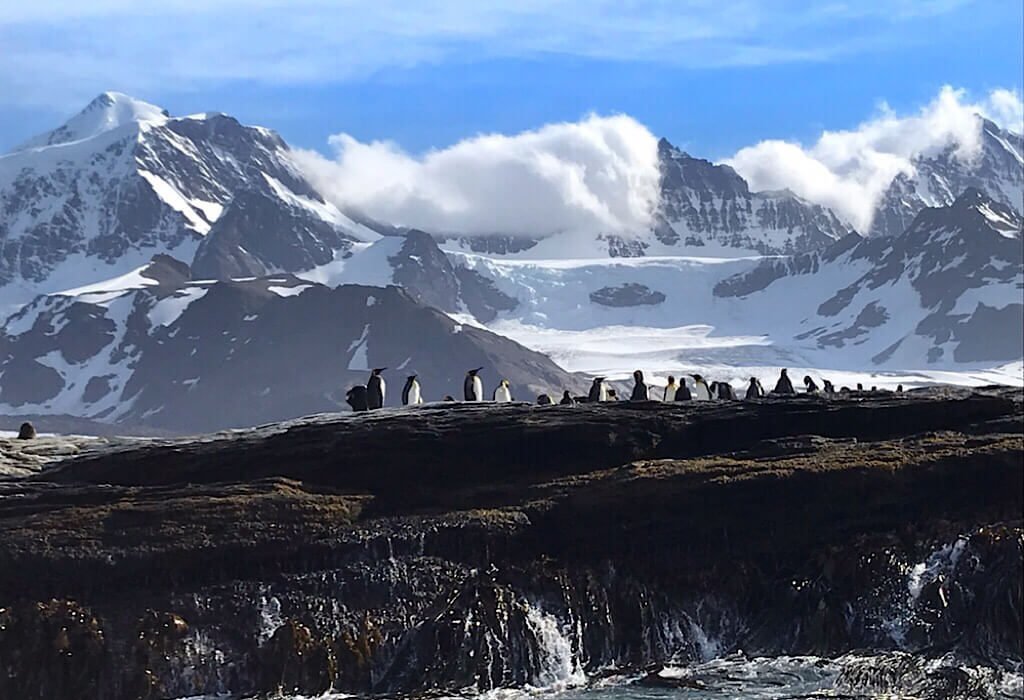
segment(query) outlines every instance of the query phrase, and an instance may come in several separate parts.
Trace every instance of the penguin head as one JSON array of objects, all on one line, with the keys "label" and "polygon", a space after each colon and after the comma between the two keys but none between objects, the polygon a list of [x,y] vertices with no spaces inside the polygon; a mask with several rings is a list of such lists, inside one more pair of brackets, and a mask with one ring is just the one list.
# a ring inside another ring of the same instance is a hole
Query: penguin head
[{"label": "penguin head", "polygon": [[386,370],[388,368],[385,367],[381,368],[374,368],[371,373],[375,376],[379,375],[381,372]]},{"label": "penguin head", "polygon": [[674,376],[668,375],[667,380],[668,384],[673,384],[677,381],[676,380]]},{"label": "penguin head", "polygon": [[568,390],[564,390],[566,391],[563,391],[563,398],[571,398],[571,395],[569,391]]},{"label": "penguin head", "polygon": [[701,375],[697,374],[691,374],[690,376],[693,378],[695,382],[701,382],[703,381],[703,377]]},{"label": "penguin head", "polygon": [[511,385],[510,384],[509,380],[505,379],[502,379],[500,383],[501,385],[502,386],[507,388]]},{"label": "penguin head", "polygon": [[594,385],[598,385],[602,383],[605,379],[604,377],[596,377],[592,380]]},{"label": "penguin head", "polygon": [[643,381],[643,374],[641,370],[635,370],[633,374],[634,379],[637,381]]},{"label": "penguin head", "polygon": [[480,367],[475,369],[471,369],[467,371],[467,375],[471,376],[475,376],[477,373],[483,369],[483,367]]},{"label": "penguin head", "polygon": [[787,376],[787,369],[781,369],[781,376]]},{"label": "penguin head", "polygon": [[756,384],[757,383],[757,379],[755,377],[751,377],[749,381],[751,385],[752,384]]},{"label": "penguin head", "polygon": [[417,379],[418,375],[414,374],[407,376],[407,381],[410,382],[414,381]]}]

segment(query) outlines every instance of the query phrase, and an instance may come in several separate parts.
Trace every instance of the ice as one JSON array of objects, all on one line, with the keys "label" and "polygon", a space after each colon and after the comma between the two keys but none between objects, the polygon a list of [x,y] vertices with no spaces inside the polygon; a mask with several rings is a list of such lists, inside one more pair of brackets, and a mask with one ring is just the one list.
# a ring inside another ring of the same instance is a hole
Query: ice
[{"label": "ice", "polygon": [[268,286],[267,289],[270,292],[282,297],[297,296],[313,285],[298,285],[293,287],[273,286]]}]

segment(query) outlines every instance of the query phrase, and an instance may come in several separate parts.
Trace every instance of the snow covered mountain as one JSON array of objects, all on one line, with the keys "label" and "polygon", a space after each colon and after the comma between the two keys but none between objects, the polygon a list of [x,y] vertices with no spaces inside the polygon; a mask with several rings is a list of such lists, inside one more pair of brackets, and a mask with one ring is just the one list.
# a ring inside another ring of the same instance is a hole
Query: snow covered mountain
[{"label": "snow covered mountain", "polygon": [[794,340],[828,352],[851,352],[869,358],[874,365],[911,366],[929,364],[1008,362],[1024,357],[1024,260],[1022,256],[1022,217],[1017,211],[973,188],[964,192],[949,206],[923,209],[901,234],[862,239],[853,235],[818,253],[765,261],[753,270],[721,281],[714,289],[719,298],[741,298],[755,304],[788,308]]},{"label": "snow covered mountain", "polygon": [[659,143],[659,161],[661,172],[661,195],[653,234],[665,246],[745,251],[767,255],[800,253],[823,248],[853,231],[828,208],[805,201],[789,191],[769,192],[751,192],[747,182],[730,167],[695,158],[662,139]]},{"label": "snow covered mountain", "polygon": [[960,144],[953,145],[934,155],[918,157],[913,163],[914,174],[899,174],[891,184],[877,206],[869,236],[896,235],[904,231],[923,208],[949,206],[963,192],[969,188],[975,188],[1002,204],[1024,214],[1024,137],[1002,128],[990,121],[979,116],[980,146],[977,153],[965,158],[956,155]]},{"label": "snow covered mountain", "polygon": [[298,170],[285,143],[272,131],[243,125],[223,114],[204,114],[173,118],[160,108],[118,93],[104,93],[61,127],[37,137],[0,158],[0,292],[8,309],[42,292],[52,292],[124,274],[146,263],[155,254],[167,253],[191,262],[195,256],[198,270],[212,279],[327,263],[355,242],[375,240],[378,235],[348,219],[321,198]]},{"label": "snow covered mountain", "polygon": [[660,175],[659,201],[655,210],[651,230],[628,236],[605,233],[567,233],[542,240],[525,234],[521,236],[494,235],[437,237],[444,247],[461,252],[498,256],[530,258],[603,256],[616,257],[635,257],[647,255],[697,255],[731,257],[792,254],[824,248],[854,230],[828,208],[807,201],[788,191],[752,193],[747,182],[730,167],[693,157],[662,138],[657,146]]},{"label": "snow covered mountain", "polygon": [[585,381],[560,369],[549,358],[488,331],[458,323],[445,314],[417,303],[401,288],[348,285],[333,288],[284,274],[237,281],[191,281],[187,264],[162,255],[139,272],[71,294],[40,296],[0,327],[0,413],[65,414],[119,423],[181,431],[202,431],[261,423],[343,407],[346,388],[365,381],[371,367],[390,367],[387,406],[399,405],[401,388],[407,374],[418,373],[426,400],[439,400],[446,394],[460,396],[464,373],[468,368],[485,367],[482,377],[490,387],[503,377],[510,380],[518,396],[531,401],[539,391],[582,390]]}]

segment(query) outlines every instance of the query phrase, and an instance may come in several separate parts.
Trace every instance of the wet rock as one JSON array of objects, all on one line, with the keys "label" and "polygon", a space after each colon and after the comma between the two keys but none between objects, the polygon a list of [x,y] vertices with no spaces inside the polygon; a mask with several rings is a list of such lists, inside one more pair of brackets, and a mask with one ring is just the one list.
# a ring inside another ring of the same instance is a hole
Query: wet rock
[{"label": "wet rock", "polygon": [[289,620],[276,630],[260,652],[261,691],[270,694],[286,693],[313,696],[322,694],[331,688],[337,675],[336,662],[329,646],[315,636],[310,628],[295,620]]}]

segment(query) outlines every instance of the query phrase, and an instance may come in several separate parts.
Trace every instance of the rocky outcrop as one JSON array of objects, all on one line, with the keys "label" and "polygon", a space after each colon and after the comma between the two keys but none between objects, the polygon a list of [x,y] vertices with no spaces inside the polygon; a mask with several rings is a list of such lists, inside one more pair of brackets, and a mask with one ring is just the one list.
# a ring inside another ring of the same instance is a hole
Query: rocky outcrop
[{"label": "rocky outcrop", "polygon": [[651,289],[645,285],[637,283],[627,283],[614,287],[604,287],[593,292],[588,296],[593,303],[611,307],[627,307],[662,304],[667,297],[662,293]]},{"label": "rocky outcrop", "polygon": [[701,643],[758,654],[838,654],[855,648],[962,651],[995,664],[1020,660],[1024,484],[1020,391],[936,391],[682,405],[656,403],[554,406],[460,404],[357,416],[329,416],[192,441],[165,441],[74,459],[30,481],[0,483],[0,605],[8,623],[0,625],[0,696],[62,699],[86,687],[108,698],[167,697],[215,693],[417,692],[549,683],[572,674],[698,658]]}]

